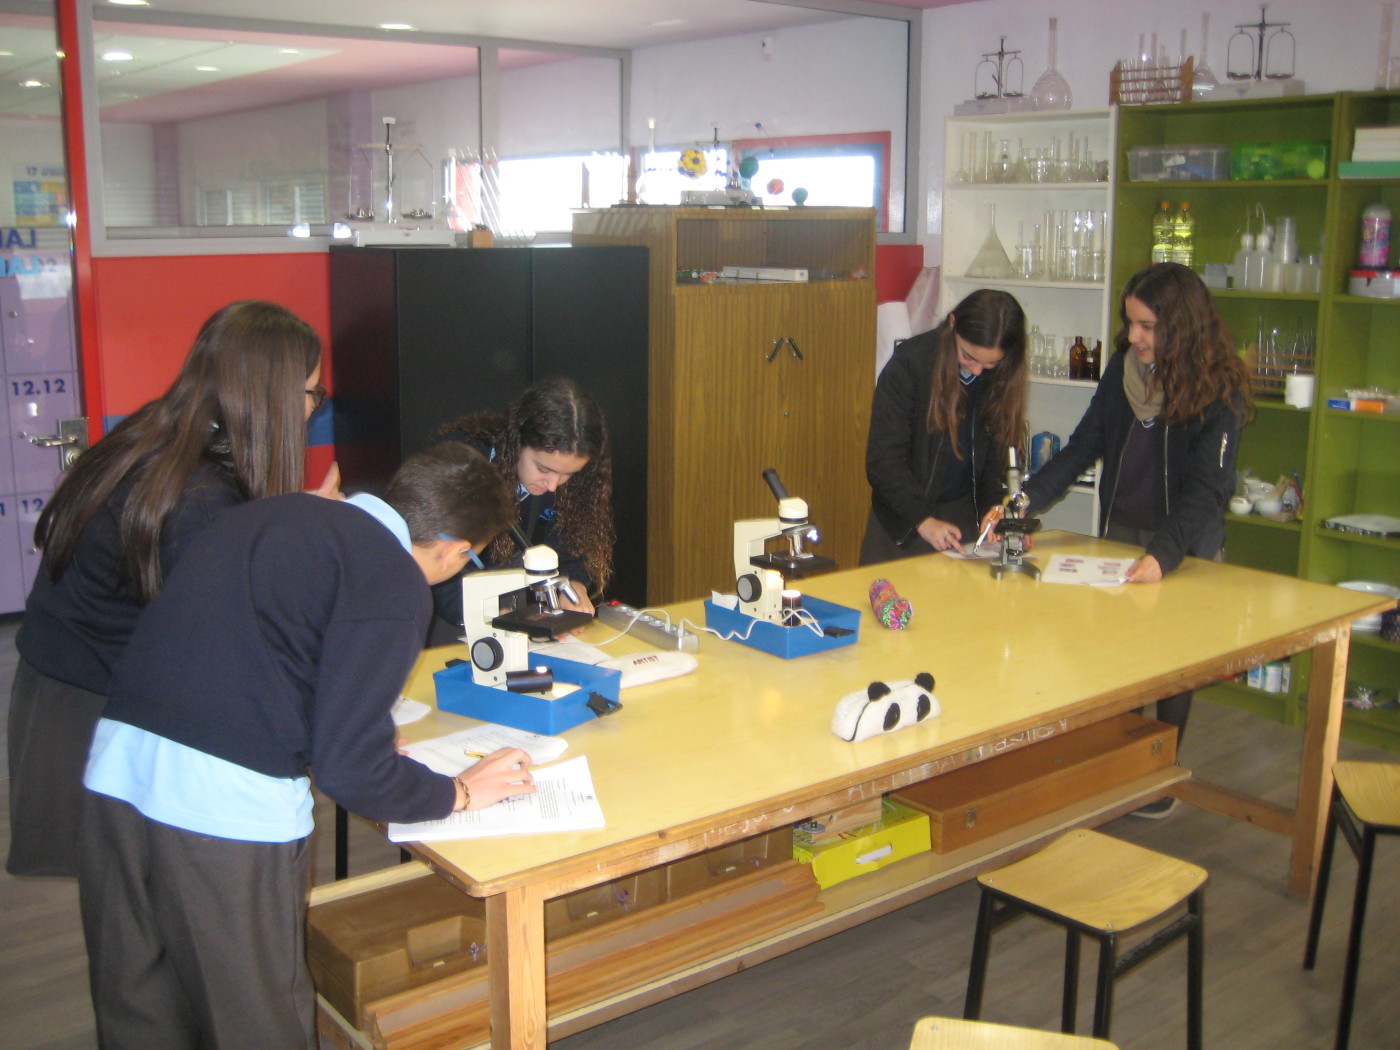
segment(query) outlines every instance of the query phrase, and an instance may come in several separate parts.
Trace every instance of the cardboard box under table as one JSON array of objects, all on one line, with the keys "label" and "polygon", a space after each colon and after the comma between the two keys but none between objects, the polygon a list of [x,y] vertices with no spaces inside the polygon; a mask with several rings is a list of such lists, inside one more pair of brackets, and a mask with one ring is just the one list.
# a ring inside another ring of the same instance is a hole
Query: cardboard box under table
[{"label": "cardboard box under table", "polygon": [[886,797],[882,806],[882,815],[879,822],[842,833],[834,838],[817,842],[800,831],[794,833],[793,857],[810,865],[819,885],[825,889],[860,875],[874,871],[930,848],[929,823],[927,815]]},{"label": "cardboard box under table", "polygon": [[947,853],[1176,763],[1176,728],[1132,713],[1125,713],[920,782],[892,794],[896,800],[929,815],[932,850],[937,853]]}]

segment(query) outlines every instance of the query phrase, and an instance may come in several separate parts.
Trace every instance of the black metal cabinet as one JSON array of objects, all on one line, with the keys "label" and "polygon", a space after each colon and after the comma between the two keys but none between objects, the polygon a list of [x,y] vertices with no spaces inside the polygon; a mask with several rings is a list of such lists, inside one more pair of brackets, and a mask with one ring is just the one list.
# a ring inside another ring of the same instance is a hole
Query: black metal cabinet
[{"label": "black metal cabinet", "polygon": [[616,570],[607,594],[641,607],[646,599],[648,320],[647,250],[631,247],[459,249],[333,247],[330,252],[333,412],[336,453],[347,489],[379,491],[403,458],[432,444],[437,427],[470,411],[502,410],[531,383],[560,374],[576,380],[594,396],[607,417],[613,452]]}]

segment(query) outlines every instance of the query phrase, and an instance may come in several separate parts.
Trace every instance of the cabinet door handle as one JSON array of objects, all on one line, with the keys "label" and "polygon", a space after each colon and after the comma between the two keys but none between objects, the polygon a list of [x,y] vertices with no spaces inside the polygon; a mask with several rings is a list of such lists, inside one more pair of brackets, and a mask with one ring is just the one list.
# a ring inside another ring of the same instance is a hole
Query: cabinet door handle
[{"label": "cabinet door handle", "polygon": [[771,349],[766,355],[766,362],[771,364],[777,355],[782,346],[785,341],[783,337],[779,337],[775,341]]},{"label": "cabinet door handle", "polygon": [[804,355],[794,340],[789,336],[786,341],[790,348],[792,356],[801,360],[805,359]]}]

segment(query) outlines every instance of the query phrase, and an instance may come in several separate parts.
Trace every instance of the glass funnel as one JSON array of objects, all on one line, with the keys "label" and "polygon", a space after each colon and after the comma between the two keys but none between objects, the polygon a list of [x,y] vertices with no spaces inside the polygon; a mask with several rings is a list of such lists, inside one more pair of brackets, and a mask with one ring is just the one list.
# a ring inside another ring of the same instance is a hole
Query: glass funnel
[{"label": "glass funnel", "polygon": [[995,218],[995,206],[990,206],[991,216],[989,229],[983,243],[966,272],[966,276],[979,278],[1002,279],[1011,277],[1014,271],[1009,257],[997,234]]}]

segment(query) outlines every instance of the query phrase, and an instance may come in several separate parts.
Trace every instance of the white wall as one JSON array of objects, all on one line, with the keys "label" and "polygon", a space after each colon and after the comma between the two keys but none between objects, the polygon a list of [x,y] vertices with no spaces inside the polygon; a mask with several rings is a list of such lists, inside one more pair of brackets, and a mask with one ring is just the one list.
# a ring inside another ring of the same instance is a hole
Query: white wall
[{"label": "white wall", "polygon": [[[923,110],[920,164],[924,205],[919,209],[918,234],[931,266],[941,257],[944,121],[956,104],[973,96],[973,70],[981,52],[996,50],[1000,34],[1007,35],[1007,47],[1023,50],[1026,91],[1046,68],[1049,16],[1058,16],[1058,67],[1071,86],[1075,108],[1100,107],[1108,104],[1108,78],[1115,61],[1135,54],[1140,33],[1155,33],[1175,58],[1182,28],[1188,30],[1188,54],[1199,53],[1202,12],[1212,13],[1206,56],[1211,69],[1225,81],[1226,45],[1236,24],[1259,20],[1258,3],[1210,3],[1188,0],[1167,4],[1152,0],[984,0],[924,12]],[[1267,6],[1270,21],[1289,21],[1297,43],[1297,76],[1305,81],[1308,93],[1366,90],[1375,86],[1382,4],[1368,0],[1276,0]],[[1400,49],[1400,18],[1396,19],[1394,53]]]},{"label": "white wall", "polygon": [[556,59],[534,65],[502,70],[500,80],[500,132],[502,156],[525,157],[565,153],[584,153],[621,148],[621,64],[618,59],[586,56]]},{"label": "white wall", "polygon": [[[902,202],[904,191],[904,122],[906,23],[885,19],[856,18],[754,34],[637,50],[632,57],[631,141],[640,147],[649,143],[648,119],[655,119],[657,146],[672,147],[710,141],[716,124],[721,140],[879,131],[892,132],[891,189],[893,201]],[[772,40],[766,53],[763,40]]]},{"label": "white wall", "polygon": [[101,143],[103,174],[103,217],[106,226],[147,226],[156,223],[155,180],[156,163],[153,127],[147,124],[107,123],[101,127]]}]

